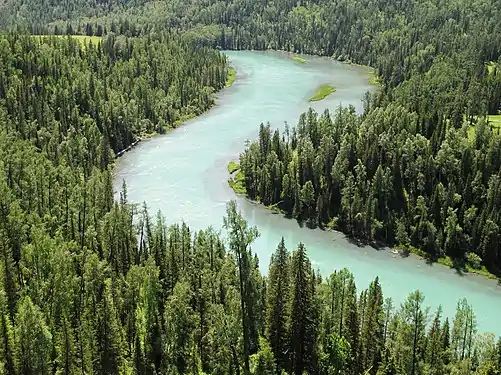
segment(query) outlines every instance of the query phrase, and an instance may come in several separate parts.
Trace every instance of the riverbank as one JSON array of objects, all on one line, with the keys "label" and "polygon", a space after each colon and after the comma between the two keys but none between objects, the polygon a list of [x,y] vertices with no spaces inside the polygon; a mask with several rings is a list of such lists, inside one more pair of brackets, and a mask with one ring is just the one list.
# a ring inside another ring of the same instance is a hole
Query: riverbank
[{"label": "riverbank", "polygon": [[[115,159],[119,158],[139,144],[143,140],[151,138],[156,135],[165,134],[179,127],[184,123],[201,115],[212,109],[215,105],[215,101],[210,107],[204,110],[198,115],[192,113],[188,114],[182,116],[171,125],[161,128],[161,131],[157,131],[150,133],[141,133],[137,140],[130,145],[126,148],[120,151],[115,155]],[[235,68],[230,66],[228,69],[228,78],[225,85],[223,89],[232,86],[236,80],[237,76],[237,72]]]},{"label": "riverbank", "polygon": [[[439,258],[435,260],[431,259],[429,255],[421,250],[412,246],[399,246],[391,248],[383,246],[393,253],[402,257],[413,256],[428,263],[436,263],[454,270],[460,274],[470,274],[501,282],[501,279],[488,271],[486,267],[479,262],[480,258],[464,262],[460,264],[448,256]],[[245,186],[245,176],[241,170],[239,164],[231,160],[227,167],[229,175],[228,180],[228,184],[236,194],[245,196],[246,199],[267,209],[275,213],[279,213],[284,215],[284,219],[290,219],[285,216],[285,212],[278,207],[278,203],[273,205],[266,206],[259,201],[255,201],[248,198]],[[352,237],[348,234],[333,228],[329,223],[327,226],[319,229],[327,231],[338,232],[348,237],[351,241],[355,241],[360,245],[365,245],[380,249],[381,246],[374,246],[370,244]]]},{"label": "riverbank", "polygon": [[374,86],[381,87],[383,83],[381,79],[377,74],[375,68],[367,65],[359,64],[355,63],[350,60],[341,60],[335,59],[335,60],[347,65],[365,69],[367,69],[367,73],[369,76],[368,81],[370,85]]},{"label": "riverbank", "polygon": [[129,151],[133,148],[139,143],[141,142],[142,138],[139,138],[130,145],[124,149],[120,151],[115,155],[115,159],[119,158],[120,157],[125,153]]},{"label": "riverbank", "polygon": [[[497,276],[488,271],[486,267],[480,263],[480,258],[465,261],[460,264],[448,256],[440,257],[434,261],[428,254],[419,249],[409,245],[410,246],[397,246],[391,250],[405,257],[411,254],[419,258],[428,262],[437,263],[455,270],[461,274],[472,274],[501,282],[501,279]],[[471,256],[476,258],[476,255]]]}]

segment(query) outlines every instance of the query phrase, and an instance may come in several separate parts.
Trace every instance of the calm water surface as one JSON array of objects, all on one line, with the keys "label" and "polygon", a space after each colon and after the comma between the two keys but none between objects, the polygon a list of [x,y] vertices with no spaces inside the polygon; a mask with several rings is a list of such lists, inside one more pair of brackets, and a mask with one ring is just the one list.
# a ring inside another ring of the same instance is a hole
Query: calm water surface
[{"label": "calm water surface", "polygon": [[[331,83],[337,88],[336,92],[324,100],[310,105],[318,111],[328,108],[333,110],[340,105],[346,106],[350,104],[361,110],[361,99],[365,91],[373,89],[368,85],[368,74],[364,69],[346,65],[326,59],[309,57],[306,64],[295,63],[288,55],[280,53],[243,51],[226,53],[238,71],[236,84],[219,94],[217,107],[168,134],[144,141],[136,148],[119,159],[115,173],[115,185],[118,190],[123,180],[127,182],[129,199],[134,202],[146,202],[152,211],[161,210],[169,223],[185,221],[194,229],[203,229],[210,225],[221,229],[226,202],[236,197],[227,184],[227,163],[244,149],[246,140],[256,139],[259,123],[269,121],[273,127],[283,128],[285,122],[295,126],[298,116],[310,106],[309,99],[319,84]],[[295,221],[285,219],[249,202],[242,198],[236,198],[245,218],[253,225],[257,226],[261,235],[252,247],[260,259],[262,272],[266,272],[270,256],[283,235],[290,250],[301,241],[305,244],[315,268],[326,276],[336,269],[347,267],[354,273],[359,289],[364,288],[378,275],[385,293],[399,303],[413,290],[420,289],[426,297],[425,302],[433,309],[442,304],[446,315],[452,318],[458,300],[465,296],[476,310],[479,330],[501,334],[498,318],[501,307],[501,288],[495,282],[474,276],[463,277],[440,265],[429,265],[415,258],[403,259],[386,251],[377,251],[369,247],[356,247],[341,234],[300,228]]]}]

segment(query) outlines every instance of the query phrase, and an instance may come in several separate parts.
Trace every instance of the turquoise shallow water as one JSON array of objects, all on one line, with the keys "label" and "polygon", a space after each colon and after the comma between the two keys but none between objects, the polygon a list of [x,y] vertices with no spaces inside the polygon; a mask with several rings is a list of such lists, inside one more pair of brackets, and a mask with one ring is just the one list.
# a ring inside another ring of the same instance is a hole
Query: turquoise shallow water
[{"label": "turquoise shallow water", "polygon": [[[127,182],[129,199],[134,202],[146,202],[152,211],[161,210],[169,223],[185,220],[192,228],[201,229],[210,225],[221,229],[226,202],[236,197],[227,184],[227,163],[244,149],[246,140],[256,138],[260,122],[270,121],[273,127],[283,128],[285,121],[294,126],[299,115],[311,106],[319,111],[351,104],[361,111],[361,98],[365,91],[373,89],[368,85],[368,74],[364,69],[346,65],[326,59],[309,57],[306,64],[295,63],[287,54],[276,52],[257,52],[244,51],[227,53],[238,72],[236,84],[218,94],[218,106],[168,134],[145,141],[118,160],[115,172],[115,187],[119,188],[123,180]],[[426,295],[425,303],[434,310],[441,303],[446,315],[452,317],[458,300],[465,296],[475,308],[479,330],[501,334],[501,328],[498,322],[498,313],[501,309],[501,288],[496,282],[475,276],[458,276],[454,271],[439,265],[428,265],[423,261],[412,257],[403,259],[388,252],[354,245],[341,234],[300,228],[295,221],[285,219],[241,198],[237,198],[238,204],[247,221],[258,227],[261,235],[252,247],[260,259],[260,267],[266,273],[270,256],[283,235],[290,250],[303,241],[314,265],[324,276],[341,267],[348,267],[355,275],[359,288],[365,288],[376,276],[380,277],[384,293],[399,304],[412,290],[419,289]],[[325,100],[311,104],[307,100],[321,83],[331,83],[338,89]]]}]

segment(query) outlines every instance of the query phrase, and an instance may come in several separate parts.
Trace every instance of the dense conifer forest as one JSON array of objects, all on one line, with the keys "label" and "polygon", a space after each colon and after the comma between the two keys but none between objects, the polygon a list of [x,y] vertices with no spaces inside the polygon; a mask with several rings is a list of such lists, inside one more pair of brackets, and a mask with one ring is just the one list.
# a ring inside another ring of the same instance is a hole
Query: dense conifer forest
[{"label": "dense conifer forest", "polygon": [[338,229],[363,242],[396,245],[407,250],[415,248],[434,260],[447,256],[458,264],[480,269],[483,261],[490,271],[499,274],[501,265],[499,235],[500,199],[501,136],[493,131],[484,119],[480,119],[474,128],[465,125],[460,128],[450,127],[436,130],[443,132],[443,139],[427,138],[421,133],[417,116],[400,105],[393,103],[357,116],[353,108],[340,109],[331,115],[327,110],[321,116],[311,110],[300,117],[297,127],[281,133],[261,124],[258,138],[240,157],[240,165],[245,189],[248,196],[265,204],[279,207],[285,214],[309,225]]},{"label": "dense conifer forest", "polygon": [[[228,74],[227,60],[216,49],[278,49],[323,55],[374,67],[381,86],[377,94],[364,97],[364,113],[358,116],[351,107],[319,115],[310,110],[282,134],[262,124],[258,139],[240,156],[246,194],[313,226],[326,225],[342,230],[363,241],[380,242],[418,249],[434,259],[447,256],[459,263],[500,273],[499,235],[501,139],[495,119],[501,102],[501,33],[499,5],[495,0],[409,1],[362,0],[316,1],[101,1],[0,1],[0,27],[11,29],[0,37],[0,374],[264,374],[387,375],[496,374],[501,373],[501,343],[491,334],[477,333],[474,311],[466,300],[459,301],[453,320],[427,308],[425,297],[416,290],[398,307],[384,295],[378,278],[365,289],[357,288],[350,270],[342,269],[324,278],[313,268],[304,245],[279,243],[271,259],[267,278],[261,274],[251,245],[260,233],[245,222],[232,201],[228,205],[222,234],[211,228],[194,232],[185,222],[169,226],[160,212],[152,216],[147,207],[129,203],[125,184],[115,202],[112,175],[113,157],[145,135],[163,131],[213,106],[213,93],[224,87]],[[64,35],[80,34],[95,38],[71,38]]]},{"label": "dense conifer forest", "polygon": [[291,14],[311,15],[295,29],[303,32],[282,40],[287,49],[332,55],[336,58],[374,66],[382,86],[379,93],[365,96],[363,115],[356,117],[351,109],[337,111],[332,118],[328,113],[321,116],[311,112],[303,114],[292,134],[278,135],[262,124],[258,141],[243,154],[241,163],[248,195],[268,205],[277,206],[287,214],[309,224],[337,228],[362,241],[397,245],[435,260],[447,257],[446,262],[457,267],[487,271],[499,275],[501,270],[499,179],[501,75],[498,71],[501,53],[499,12],[486,12],[496,6],[495,2],[425,1],[388,3],[382,2],[335,2],[343,17],[336,17],[338,23],[353,22],[351,28],[324,39],[312,36],[323,28],[314,22],[329,14],[318,4],[318,19],[306,10],[313,6],[293,7]]}]

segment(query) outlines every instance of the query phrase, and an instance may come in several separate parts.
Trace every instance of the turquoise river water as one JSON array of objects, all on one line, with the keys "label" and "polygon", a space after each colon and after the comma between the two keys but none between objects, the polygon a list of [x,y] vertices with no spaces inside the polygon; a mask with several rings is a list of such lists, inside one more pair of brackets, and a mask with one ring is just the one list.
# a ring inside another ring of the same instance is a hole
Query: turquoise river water
[{"label": "turquoise river water", "polygon": [[[308,61],[305,65],[294,61],[287,54],[276,52],[227,52],[232,65],[237,69],[237,79],[233,86],[218,93],[217,106],[205,114],[164,135],[144,141],[118,160],[115,172],[115,189],[119,189],[124,179],[127,183],[129,200],[138,203],[145,201],[153,213],[161,209],[168,223],[184,221],[194,229],[203,229],[210,225],[221,229],[226,203],[232,199],[237,199],[238,205],[244,216],[252,225],[256,225],[261,235],[253,245],[253,251],[259,255],[261,271],[266,272],[270,256],[283,236],[289,249],[303,241],[315,268],[326,276],[336,269],[347,267],[354,273],[359,289],[366,287],[378,275],[386,297],[391,297],[399,305],[412,290],[419,289],[425,294],[425,304],[431,307],[432,311],[441,303],[446,316],[453,317],[458,299],[466,297],[475,309],[479,331],[489,331],[501,336],[501,327],[497,321],[501,306],[501,288],[496,282],[472,275],[460,276],[454,271],[440,265],[427,265],[424,261],[411,257],[404,259],[384,250],[377,251],[370,247],[359,247],[351,243],[340,233],[300,228],[295,221],[286,219],[235,195],[227,183],[227,165],[229,160],[236,159],[245,146],[246,140],[256,139],[259,123],[269,121],[273,127],[283,128],[286,120],[292,127],[300,114],[311,106],[318,111],[351,104],[361,111],[361,99],[365,91],[374,89],[368,84],[368,75],[366,70],[322,58],[307,57]],[[321,83],[332,83],[338,90],[323,101],[311,104],[307,100]]]}]

